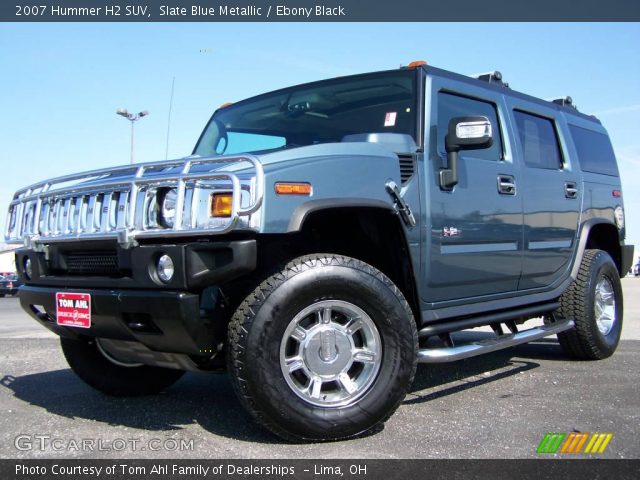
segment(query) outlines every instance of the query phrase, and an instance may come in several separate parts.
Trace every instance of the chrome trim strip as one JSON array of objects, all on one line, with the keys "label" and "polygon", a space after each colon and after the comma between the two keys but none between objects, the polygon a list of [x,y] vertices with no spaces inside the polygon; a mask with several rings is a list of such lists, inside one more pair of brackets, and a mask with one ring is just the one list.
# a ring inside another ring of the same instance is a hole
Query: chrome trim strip
[{"label": "chrome trim strip", "polygon": [[572,244],[572,240],[568,240],[548,241],[541,241],[529,242],[529,249],[532,250],[549,249],[570,248]]},{"label": "chrome trim strip", "polygon": [[444,244],[440,246],[440,250],[441,254],[477,253],[504,251],[517,251],[517,244],[513,242],[493,243],[471,244]]}]

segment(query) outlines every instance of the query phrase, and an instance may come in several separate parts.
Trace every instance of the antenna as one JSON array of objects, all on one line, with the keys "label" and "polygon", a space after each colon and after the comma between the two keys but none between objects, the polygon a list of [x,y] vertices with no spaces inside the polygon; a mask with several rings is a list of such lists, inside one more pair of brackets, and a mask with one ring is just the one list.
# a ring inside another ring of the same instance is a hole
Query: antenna
[{"label": "antenna", "polygon": [[167,131],[166,138],[166,142],[165,159],[169,160],[168,159],[169,140],[170,134],[171,116],[172,112],[172,108],[174,93],[175,79],[175,75],[172,79],[169,108],[168,116]]}]

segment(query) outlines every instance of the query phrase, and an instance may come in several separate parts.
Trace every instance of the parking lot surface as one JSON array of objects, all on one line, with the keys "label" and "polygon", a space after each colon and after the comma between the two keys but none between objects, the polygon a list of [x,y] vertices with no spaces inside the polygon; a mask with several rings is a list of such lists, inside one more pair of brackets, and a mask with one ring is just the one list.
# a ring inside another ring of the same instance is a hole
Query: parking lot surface
[{"label": "parking lot surface", "polygon": [[547,432],[608,432],[614,435],[602,458],[640,458],[640,278],[624,278],[625,321],[620,347],[613,357],[599,362],[571,361],[563,354],[554,337],[480,357],[436,366],[420,365],[411,392],[383,430],[363,438],[323,444],[287,444],[255,424],[236,401],[227,375],[187,374],[167,392],[157,396],[129,399],[109,398],[89,388],[68,369],[56,338],[21,311],[16,298],[0,298],[0,458],[13,458],[413,458],[537,458],[536,448]]}]

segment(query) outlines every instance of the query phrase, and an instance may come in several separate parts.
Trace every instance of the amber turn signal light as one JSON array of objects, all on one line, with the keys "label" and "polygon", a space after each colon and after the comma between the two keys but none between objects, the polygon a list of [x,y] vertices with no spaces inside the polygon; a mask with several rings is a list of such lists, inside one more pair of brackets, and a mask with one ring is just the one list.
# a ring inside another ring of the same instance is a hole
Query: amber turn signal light
[{"label": "amber turn signal light", "polygon": [[302,182],[303,183],[283,182],[279,182],[275,184],[275,192],[279,195],[304,195],[309,196],[312,192],[312,187],[310,183]]},{"label": "amber turn signal light", "polygon": [[232,214],[233,197],[231,193],[216,193],[211,195],[211,202],[210,215],[213,217],[230,217]]}]

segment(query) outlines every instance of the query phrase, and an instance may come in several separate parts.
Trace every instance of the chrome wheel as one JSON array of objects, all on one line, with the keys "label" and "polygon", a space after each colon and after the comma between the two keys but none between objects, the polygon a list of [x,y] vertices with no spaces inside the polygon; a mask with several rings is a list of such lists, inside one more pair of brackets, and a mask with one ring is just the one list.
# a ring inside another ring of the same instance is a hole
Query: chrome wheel
[{"label": "chrome wheel", "polygon": [[350,405],[363,395],[373,383],[379,370],[382,357],[382,346],[379,334],[374,322],[362,309],[348,302],[335,300],[325,300],[310,305],[297,314],[286,328],[280,347],[280,366],[286,382],[293,392],[308,403],[323,407],[338,407]]},{"label": "chrome wheel", "polygon": [[595,290],[594,309],[596,324],[601,334],[606,335],[610,332],[614,324],[616,316],[616,301],[614,289],[610,280],[606,277],[602,277],[598,282]]}]

